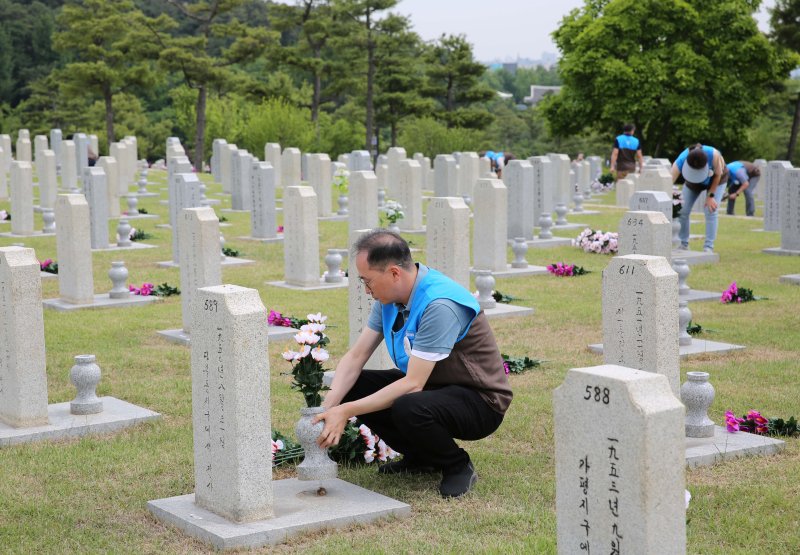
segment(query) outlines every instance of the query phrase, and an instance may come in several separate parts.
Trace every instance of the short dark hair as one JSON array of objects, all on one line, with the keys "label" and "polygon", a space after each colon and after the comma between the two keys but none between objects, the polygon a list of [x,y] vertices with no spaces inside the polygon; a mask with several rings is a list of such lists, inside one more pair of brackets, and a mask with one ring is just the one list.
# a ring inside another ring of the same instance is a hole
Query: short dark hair
[{"label": "short dark hair", "polygon": [[631,133],[636,130],[635,129],[635,125],[631,123],[628,123],[623,126],[623,132],[626,133]]},{"label": "short dark hair", "polygon": [[406,270],[410,270],[414,264],[408,243],[398,234],[386,229],[379,228],[370,231],[360,237],[354,244],[352,248],[352,255],[356,256],[362,252],[367,252],[367,262],[371,268],[377,268],[381,270],[392,264],[396,265]]},{"label": "short dark hair", "polygon": [[687,156],[686,163],[688,163],[690,167],[697,169],[701,169],[708,164],[708,160],[707,155],[701,144],[698,143],[689,148],[689,152]]}]

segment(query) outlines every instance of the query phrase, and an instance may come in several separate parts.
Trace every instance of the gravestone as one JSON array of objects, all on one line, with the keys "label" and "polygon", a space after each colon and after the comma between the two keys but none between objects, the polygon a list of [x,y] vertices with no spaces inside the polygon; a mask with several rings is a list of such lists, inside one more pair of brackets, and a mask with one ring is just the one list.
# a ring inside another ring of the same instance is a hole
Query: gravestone
[{"label": "gravestone", "polygon": [[[478,179],[474,190],[473,241],[473,270],[489,270],[493,272],[504,272],[507,268],[506,258],[507,246],[506,221],[508,217],[510,204],[508,198],[510,192],[502,180],[496,179]],[[514,160],[509,163],[509,168],[513,163],[520,161]],[[516,183],[516,179],[512,178],[510,183]],[[524,162],[532,170],[529,162]]]},{"label": "gravestone", "polygon": [[602,173],[602,159],[598,156],[589,156],[587,159],[590,166],[589,175],[590,183],[598,179]]},{"label": "gravestone", "polygon": [[16,152],[15,160],[19,162],[32,162],[32,155],[31,150],[32,148],[30,140],[27,138],[18,138],[16,145]]},{"label": "gravestone", "polygon": [[83,173],[83,179],[84,195],[88,203],[90,212],[90,243],[92,249],[104,249],[109,247],[109,228],[108,193],[106,177],[103,168],[95,166],[91,167],[86,166]]},{"label": "gravestone", "polygon": [[372,171],[357,171],[350,174],[348,195],[349,199],[349,232],[359,229],[370,229],[378,227],[379,221],[377,202],[377,179]]},{"label": "gravestone", "polygon": [[308,159],[309,153],[303,152],[301,155],[301,181],[308,181]]},{"label": "gravestone", "polygon": [[76,169],[79,180],[84,176],[84,168],[88,167],[88,156],[89,144],[88,137],[83,133],[76,133],[72,136],[75,143],[76,163]]},{"label": "gravestone", "polygon": [[30,139],[30,131],[27,129],[23,128],[18,130],[18,138],[23,138]]},{"label": "gravestone", "polygon": [[783,185],[786,181],[786,172],[792,168],[791,162],[783,161],[769,161],[763,178],[764,210],[764,222],[763,229],[766,231],[780,231],[781,227],[781,208],[782,200],[780,196]]},{"label": "gravestone", "polygon": [[398,221],[399,229],[407,231],[419,231],[423,229],[422,193],[422,168],[417,160],[405,159],[398,162],[397,189],[397,200],[402,207],[405,216]]},{"label": "gravestone", "polygon": [[[127,173],[126,163],[128,155],[128,146],[122,142],[115,142],[110,145],[109,153],[112,158],[117,161],[117,189],[120,195],[127,195],[133,180]],[[166,167],[169,169],[169,159]]]},{"label": "gravestone", "polygon": [[45,343],[40,272],[40,266],[33,249],[13,246],[0,248],[0,306],[3,316],[0,320],[0,345],[2,349],[0,359],[0,421],[15,427],[29,427],[48,424],[48,406]]},{"label": "gravestone", "polygon": [[273,167],[275,175],[275,184],[276,190],[282,186],[281,180],[282,174],[282,168],[281,163],[282,157],[280,144],[276,143],[266,143],[264,150],[264,161],[269,162]]},{"label": "gravestone", "polygon": [[35,135],[33,144],[34,150],[34,166],[36,170],[37,180],[38,180],[41,174],[41,167],[42,153],[48,149],[48,138],[44,135]]},{"label": "gravestone", "polygon": [[616,206],[621,207],[630,207],[631,199],[635,191],[635,185],[633,181],[627,178],[625,179],[618,179],[615,184],[616,193],[615,191]]},{"label": "gravestone", "polygon": [[32,164],[28,161],[14,161],[11,166],[10,183],[10,211],[12,215],[11,224],[11,233],[15,235],[30,235],[34,233],[33,191],[32,184]]},{"label": "gravestone", "polygon": [[218,285],[200,288],[194,293],[195,301],[190,305],[192,333],[191,355],[192,389],[192,417],[194,453],[195,501],[197,505],[234,522],[247,522],[273,517],[269,368],[269,361],[263,358],[268,349],[267,329],[265,325],[267,314],[256,290],[232,285]]},{"label": "gravestone", "polygon": [[388,190],[388,165],[384,164],[378,163],[375,168],[375,172],[377,180],[377,187],[379,191],[382,190],[385,192]]},{"label": "gravestone", "polygon": [[221,181],[223,193],[230,194],[232,189],[233,173],[233,153],[238,152],[238,147],[234,144],[226,144],[221,147],[220,152],[220,169]]},{"label": "gravestone", "polygon": [[608,364],[600,367],[569,369],[563,384],[554,391],[557,541],[559,554],[598,553],[650,553],[682,555],[686,553],[684,409],[664,376]]},{"label": "gravestone", "polygon": [[785,251],[793,251],[800,255],[800,169],[791,169],[786,172],[787,177],[780,190],[781,208],[781,248]]},{"label": "gravestone", "polygon": [[[198,300],[198,288],[221,285],[221,251],[219,227],[219,221],[212,208],[208,207],[186,208],[180,212],[178,224],[180,232],[180,283],[183,331],[195,336],[191,327],[193,323],[193,306]],[[181,174],[182,179],[190,176]]]},{"label": "gravestone", "polygon": [[[507,189],[507,230],[506,237],[510,239],[521,237],[532,241],[534,227],[536,223],[534,169],[531,163],[526,160],[511,160],[506,166],[502,174],[502,180]],[[505,249],[503,255],[505,265]]]},{"label": "gravestone", "polygon": [[97,135],[91,134],[87,136],[87,138],[89,147],[95,156],[99,156],[99,144]]},{"label": "gravestone", "polygon": [[314,190],[317,196],[318,202],[318,211],[317,213],[319,217],[327,217],[331,215],[332,205],[332,184],[331,161],[329,155],[324,153],[311,154],[309,158],[309,184]]},{"label": "gravestone", "polygon": [[451,155],[446,155],[440,154],[435,157],[434,162],[434,195],[437,197],[454,197],[459,195],[458,190],[458,167],[455,158]]},{"label": "gravestone", "polygon": [[678,278],[666,258],[646,255],[615,256],[604,270],[602,279],[603,345],[604,362],[664,375],[668,380],[673,393],[679,396],[678,293]]},{"label": "gravestone", "polygon": [[669,168],[662,165],[647,165],[643,170],[639,176],[638,181],[635,185],[636,191],[660,191],[666,193],[671,199],[672,195],[673,183],[671,172]]},{"label": "gravestone", "polygon": [[283,150],[281,161],[281,172],[282,170],[281,184],[283,187],[296,186],[301,186],[301,153],[298,148],[290,147]]},{"label": "gravestone", "polygon": [[53,209],[57,192],[57,165],[55,152],[46,148],[39,155],[38,169],[39,173],[38,177],[39,183],[39,204],[41,209]]},{"label": "gravestone", "polygon": [[254,162],[252,173],[252,191],[251,234],[253,238],[264,239],[277,239],[277,223],[275,205],[275,171],[269,162]]},{"label": "gravestone", "polygon": [[55,213],[58,229],[56,236],[57,256],[59,267],[58,279],[60,299],[64,302],[77,305],[94,303],[91,242],[90,237],[90,211],[88,202],[83,194],[60,194],[56,200]]},{"label": "gravestone", "polygon": [[459,189],[460,195],[466,199],[471,199],[473,196],[473,190],[480,175],[480,160],[476,152],[462,152],[459,159],[459,176],[460,180],[459,185]]},{"label": "gravestone", "polygon": [[8,174],[10,172],[11,164],[13,159],[12,150],[12,144],[10,135],[6,134],[0,134],[0,151],[0,173]]},{"label": "gravestone", "polygon": [[72,140],[62,140],[61,175],[61,185],[64,190],[73,193],[78,191],[77,182],[77,173],[76,160],[75,145]]},{"label": "gravestone", "polygon": [[102,156],[97,161],[96,166],[104,170],[106,178],[109,213],[109,218],[119,218],[121,214],[119,197],[120,193],[120,171],[119,164],[115,158],[111,156]]},{"label": "gravestone", "polygon": [[212,145],[212,155],[210,163],[212,176],[215,182],[221,184],[221,150],[228,142],[224,139],[218,138],[213,140]]},{"label": "gravestone", "polygon": [[[173,256],[172,263],[162,264],[168,266],[180,263],[183,228],[177,223],[184,209],[201,207],[202,192],[204,185],[195,173],[175,173],[172,178],[174,194],[174,206],[170,205],[171,213],[173,208],[176,216],[176,224],[172,226],[172,238]],[[175,164],[180,166],[180,161]]]},{"label": "gravestone", "polygon": [[[392,147],[387,150],[388,182],[388,186],[387,191],[389,198],[397,198],[397,178],[399,167],[399,161],[407,158],[407,154],[405,149],[401,147]],[[350,229],[360,229],[359,227]]]},{"label": "gravestone", "polygon": [[365,150],[358,150],[350,152],[349,163],[349,167],[350,171],[371,171],[373,170],[370,153]]},{"label": "gravestone", "polygon": [[180,194],[179,189],[184,181],[178,182],[178,174],[191,175],[191,164],[186,156],[177,156],[169,159],[167,163],[167,182],[169,214],[169,223],[173,231],[171,240],[172,244],[173,262],[179,263],[179,244],[178,237],[179,233],[177,221],[182,209],[199,206],[199,198],[197,204],[188,204],[180,202],[179,197]]},{"label": "gravestone", "polygon": [[550,153],[548,156],[553,165],[552,177],[554,184],[552,189],[553,193],[553,197],[554,209],[558,211],[561,210],[566,214],[571,198],[571,193],[569,180],[570,162],[569,156],[565,154]]},{"label": "gravestone", "polygon": [[469,227],[470,211],[463,199],[459,197],[433,197],[430,201],[427,214],[427,235],[426,257],[427,265],[443,273],[464,287],[468,289],[470,276]]},{"label": "gravestone", "polygon": [[251,178],[250,174],[253,161],[253,157],[246,150],[240,149],[237,154],[234,154],[232,159],[233,169],[233,175],[231,195],[231,206],[233,210],[249,210],[252,208]]},{"label": "gravestone", "polygon": [[669,261],[671,257],[672,246],[671,242],[672,232],[672,226],[663,213],[650,211],[627,211],[619,222],[618,255],[641,254],[662,257]]},{"label": "gravestone", "polygon": [[136,178],[136,174],[138,157],[138,139],[134,136],[126,136],[123,140],[128,149],[127,152],[128,156],[127,163],[127,174],[129,183],[135,182]]},{"label": "gravestone", "polygon": [[8,190],[7,177],[7,173],[3,167],[4,163],[4,150],[0,145],[0,199],[7,200],[9,195]]},{"label": "gravestone", "polygon": [[290,186],[284,188],[284,264],[285,282],[290,286],[307,287],[319,285],[320,279],[319,242],[317,212],[317,198],[312,188],[307,186]]},{"label": "gravestone", "polygon": [[553,195],[552,191],[553,183],[551,176],[552,170],[552,163],[548,156],[535,156],[528,159],[533,169],[533,187],[534,209],[533,215],[535,226],[541,227],[540,221],[543,216],[551,216],[554,207],[553,202]]},{"label": "gravestone", "polygon": [[661,191],[651,191],[643,190],[634,192],[630,198],[628,206],[630,210],[639,211],[655,211],[663,213],[670,223],[672,220],[672,195]]},{"label": "gravestone", "polygon": [[[372,305],[375,301],[366,289],[360,279],[348,279],[349,348],[355,344],[363,329],[367,324]],[[384,341],[382,341],[364,365],[364,369],[382,370],[391,369],[395,367]],[[348,276],[359,276],[355,261],[356,257],[351,254],[348,258]],[[369,229],[354,230],[350,235],[350,242],[351,250],[355,243],[361,236],[370,231]]]}]

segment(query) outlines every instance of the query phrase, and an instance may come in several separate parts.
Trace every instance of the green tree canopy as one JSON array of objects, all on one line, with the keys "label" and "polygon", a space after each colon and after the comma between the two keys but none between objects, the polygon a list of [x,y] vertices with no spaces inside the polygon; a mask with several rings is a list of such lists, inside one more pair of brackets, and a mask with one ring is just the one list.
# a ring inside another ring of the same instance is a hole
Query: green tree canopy
[{"label": "green tree canopy", "polygon": [[753,15],[760,0],[711,0],[703,2],[679,0],[588,0],[583,8],[574,10],[564,18],[554,37],[562,55],[559,68],[565,85],[560,93],[547,99],[544,107],[547,119],[556,135],[569,135],[590,127],[613,135],[626,121],[635,123],[643,140],[643,149],[654,156],[675,154],[691,143],[702,142],[715,145],[723,151],[739,152],[746,147],[747,137],[742,131],[758,113],[765,99],[767,85],[780,79],[787,69],[786,61],[757,28]]},{"label": "green tree canopy", "polygon": [[[774,41],[781,47],[787,50],[793,59],[793,65],[797,65],[800,61],[800,0],[777,0],[774,7],[770,9],[770,22],[772,30],[771,35]],[[800,127],[800,93],[798,93],[794,105],[794,115],[787,149],[786,160],[792,160]]]}]

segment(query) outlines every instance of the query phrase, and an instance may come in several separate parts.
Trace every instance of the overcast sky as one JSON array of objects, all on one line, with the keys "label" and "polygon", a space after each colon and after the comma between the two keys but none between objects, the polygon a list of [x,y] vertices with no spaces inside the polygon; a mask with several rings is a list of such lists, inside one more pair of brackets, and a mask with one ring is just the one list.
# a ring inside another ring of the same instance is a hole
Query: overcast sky
[{"label": "overcast sky", "polygon": [[[584,4],[583,0],[401,0],[392,11],[411,16],[415,31],[425,40],[434,40],[443,34],[464,34],[473,46],[476,59],[484,62],[496,59],[511,61],[521,58],[539,59],[543,52],[558,53],[550,35],[558,26],[562,18],[573,9]],[[765,0],[758,18],[762,29],[766,30],[766,7],[774,5],[774,0]]]}]

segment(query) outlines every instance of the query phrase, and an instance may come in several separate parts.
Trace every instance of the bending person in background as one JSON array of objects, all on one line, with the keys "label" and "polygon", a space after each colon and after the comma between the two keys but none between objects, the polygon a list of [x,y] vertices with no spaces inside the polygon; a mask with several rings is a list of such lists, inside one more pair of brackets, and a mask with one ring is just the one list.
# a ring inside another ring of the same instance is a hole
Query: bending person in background
[{"label": "bending person in background", "polygon": [[[381,474],[442,472],[440,492],[443,497],[457,497],[469,492],[478,478],[468,453],[455,440],[478,440],[491,434],[499,427],[513,396],[497,344],[485,314],[469,291],[434,269],[413,262],[408,245],[398,234],[379,229],[362,236],[353,247],[358,277],[375,300],[367,323],[355,344],[338,362],[331,388],[322,404],[326,411],[315,417],[315,421],[324,420],[326,424],[317,442],[324,448],[338,444],[348,419],[357,416],[395,450],[403,454],[403,458],[380,466],[378,470]],[[383,339],[398,370],[363,370],[364,365]]]},{"label": "bending person in background", "polygon": [[639,174],[644,166],[644,162],[639,139],[633,136],[635,129],[635,124],[626,124],[623,128],[623,134],[616,137],[610,161],[610,170],[615,176],[616,180],[624,179],[629,173],[636,171],[636,161],[639,160]]},{"label": "bending person in background", "polygon": [[727,205],[726,212],[729,215],[733,215],[735,210],[735,201],[742,194],[744,194],[746,203],[746,215],[751,217],[755,215],[755,205],[754,190],[758,183],[761,173],[759,168],[751,162],[747,161],[736,161],[726,165],[729,173]]},{"label": "bending person in background", "polygon": [[671,169],[673,184],[682,176],[685,182],[682,191],[682,209],[679,217],[681,225],[679,235],[681,243],[679,250],[688,250],[688,244],[690,232],[690,213],[697,199],[705,191],[706,197],[704,205],[705,223],[705,239],[703,251],[708,252],[713,252],[714,242],[716,238],[718,225],[717,214],[718,203],[715,197],[719,186],[725,187],[728,177],[728,172],[724,159],[721,154],[716,148],[698,143],[684,150],[675,161]]}]

